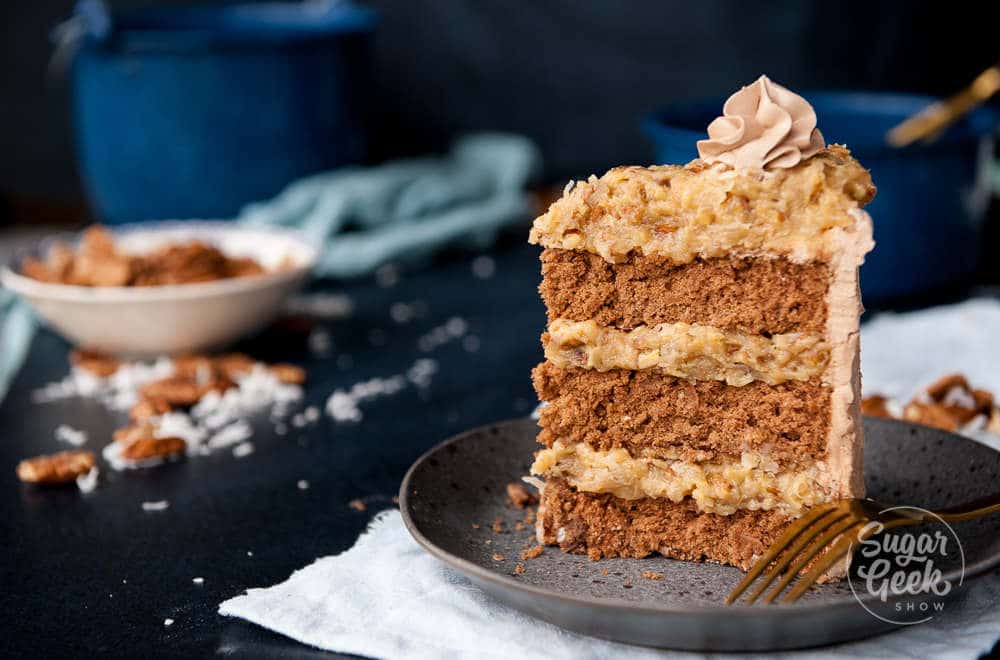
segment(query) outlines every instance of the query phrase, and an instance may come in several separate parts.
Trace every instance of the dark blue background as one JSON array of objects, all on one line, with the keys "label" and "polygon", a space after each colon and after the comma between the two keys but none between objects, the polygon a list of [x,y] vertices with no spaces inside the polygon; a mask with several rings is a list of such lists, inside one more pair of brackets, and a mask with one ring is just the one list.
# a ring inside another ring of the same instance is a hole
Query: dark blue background
[{"label": "dark blue background", "polygon": [[[852,88],[951,94],[999,57],[996,3],[956,1],[943,4],[926,0],[845,0],[834,2],[699,0],[577,2],[573,0],[518,2],[494,0],[371,0],[383,16],[375,47],[377,106],[373,118],[374,160],[400,154],[442,149],[457,132],[498,128],[528,134],[543,146],[550,181],[602,171],[617,163],[648,163],[653,154],[638,128],[639,115],[675,99],[723,95],[765,73],[793,89]],[[0,194],[19,198],[73,201],[80,197],[69,130],[66,86],[46,79],[49,29],[71,13],[72,0],[14,0],[0,3],[0,24],[5,25],[0,57]],[[144,0],[110,0],[114,8],[182,3]]]}]

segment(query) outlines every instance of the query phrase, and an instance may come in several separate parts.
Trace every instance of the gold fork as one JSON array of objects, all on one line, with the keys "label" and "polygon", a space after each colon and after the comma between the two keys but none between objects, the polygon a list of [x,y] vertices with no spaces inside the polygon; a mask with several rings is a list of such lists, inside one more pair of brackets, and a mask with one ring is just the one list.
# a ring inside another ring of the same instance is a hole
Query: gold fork
[{"label": "gold fork", "polygon": [[890,130],[886,136],[887,143],[895,147],[905,147],[919,140],[932,141],[950,125],[990,98],[1000,90],[1000,63],[984,71],[978,76],[962,91],[947,99],[934,103]]},{"label": "gold fork", "polygon": [[[760,584],[745,598],[748,605],[760,599],[770,604],[798,577],[798,581],[781,600],[786,603],[794,602],[808,590],[829,568],[849,551],[856,535],[858,543],[883,530],[919,524],[933,520],[956,522],[973,519],[1000,511],[1000,492],[988,497],[954,507],[933,511],[904,507],[892,507],[871,500],[844,499],[815,507],[790,525],[753,566],[725,600],[726,605],[734,604],[766,569]],[[814,563],[804,575],[799,574],[815,559]],[[777,578],[777,582],[770,592],[764,593]]]}]

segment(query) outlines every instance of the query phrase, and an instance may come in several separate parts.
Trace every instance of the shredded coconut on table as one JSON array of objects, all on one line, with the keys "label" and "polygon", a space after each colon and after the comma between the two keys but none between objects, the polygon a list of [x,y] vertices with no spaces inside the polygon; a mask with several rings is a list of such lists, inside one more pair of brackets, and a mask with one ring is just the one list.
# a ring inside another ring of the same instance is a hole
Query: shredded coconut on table
[{"label": "shredded coconut on table", "polygon": [[156,501],[142,502],[141,506],[144,512],[152,512],[163,511],[169,508],[169,502],[166,500]]},{"label": "shredded coconut on table", "polygon": [[232,455],[237,458],[243,458],[255,452],[255,448],[252,442],[243,442],[233,447]]},{"label": "shredded coconut on table", "polygon": [[389,311],[390,317],[395,322],[401,324],[407,323],[414,319],[415,315],[411,306],[406,303],[400,302],[391,304]]},{"label": "shredded coconut on table", "polygon": [[354,309],[354,302],[347,294],[313,293],[300,295],[291,299],[285,308],[290,312],[302,314],[326,320],[339,320],[352,317]]},{"label": "shredded coconut on table", "polygon": [[425,358],[417,360],[404,374],[398,374],[383,378],[378,377],[357,383],[347,390],[337,388],[326,401],[326,413],[337,422],[359,422],[364,418],[359,406],[363,402],[397,393],[410,385],[423,389],[429,385],[438,368],[437,361]]},{"label": "shredded coconut on table", "polygon": [[162,358],[152,363],[135,362],[122,364],[115,373],[107,377],[100,377],[78,367],[72,367],[69,374],[64,378],[34,391],[31,397],[35,403],[43,403],[76,397],[95,398],[109,409],[120,411],[127,410],[138,402],[138,390],[147,383],[169,377],[175,372],[172,362],[166,358]]},{"label": "shredded coconut on table", "polygon": [[192,416],[203,421],[209,428],[219,428],[253,413],[269,407],[273,418],[285,418],[289,413],[291,407],[302,399],[303,391],[301,386],[282,383],[267,369],[257,364],[248,374],[236,378],[237,387],[227,390],[223,393],[209,392],[191,409]]},{"label": "shredded coconut on table", "polygon": [[326,357],[332,352],[333,346],[333,342],[330,333],[327,329],[320,327],[315,327],[308,336],[307,342],[310,353],[318,357]]},{"label": "shredded coconut on table", "polygon": [[[207,393],[188,412],[174,411],[148,419],[155,427],[154,436],[160,438],[177,437],[185,440],[187,456],[201,456],[245,442],[253,436],[253,430],[246,417],[267,409],[277,432],[303,397],[303,389],[300,385],[282,383],[265,365],[257,364],[247,374],[235,376],[235,386],[222,393],[213,390]],[[72,397],[94,398],[113,411],[129,410],[139,399],[139,390],[144,384],[172,376],[174,372],[173,362],[165,357],[151,363],[138,362],[121,364],[115,373],[107,377],[100,377],[76,367],[63,379],[35,391],[33,399],[41,403]],[[165,462],[161,456],[140,460],[129,460],[122,457],[123,443],[112,442],[102,449],[102,456],[114,470],[152,467]],[[55,436],[75,444],[82,432],[60,426]],[[300,414],[307,423],[319,418],[319,410],[314,408],[314,412]],[[240,457],[249,454],[245,449],[233,454]]]},{"label": "shredded coconut on table", "polygon": [[309,482],[306,480],[300,480],[297,482],[297,486],[299,490],[308,490],[310,486]]},{"label": "shredded coconut on table", "polygon": [[424,301],[418,300],[409,303],[403,302],[397,302],[392,304],[389,309],[390,318],[397,324],[405,324],[417,319],[425,317],[428,312],[428,305]]},{"label": "shredded coconut on table", "polygon": [[99,468],[95,465],[89,472],[76,478],[76,484],[81,493],[89,493],[96,489],[99,476]]},{"label": "shredded coconut on table", "polygon": [[239,420],[223,428],[214,434],[207,442],[208,448],[215,449],[237,445],[249,439],[253,435],[253,431],[249,424],[245,421]]},{"label": "shredded coconut on table", "polygon": [[455,339],[464,337],[468,331],[468,324],[462,317],[452,317],[445,323],[432,329],[427,333],[418,338],[417,343],[418,349],[424,352],[429,352]]},{"label": "shredded coconut on table", "polygon": [[83,446],[87,441],[88,437],[86,432],[81,430],[75,429],[67,425],[63,424],[56,428],[54,433],[56,440],[78,447]]},{"label": "shredded coconut on table", "polygon": [[292,426],[296,428],[302,428],[319,420],[320,413],[319,410],[316,406],[308,406],[303,412],[295,414],[291,419]]}]

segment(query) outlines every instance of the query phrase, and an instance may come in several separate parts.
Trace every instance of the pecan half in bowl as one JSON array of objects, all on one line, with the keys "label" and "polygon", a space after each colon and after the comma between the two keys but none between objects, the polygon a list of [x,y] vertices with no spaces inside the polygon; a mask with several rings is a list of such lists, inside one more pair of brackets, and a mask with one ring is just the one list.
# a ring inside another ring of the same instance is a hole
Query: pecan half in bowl
[{"label": "pecan half in bowl", "polygon": [[188,221],[117,226],[112,234],[96,235],[93,230],[79,236],[45,241],[30,252],[17,254],[0,272],[2,284],[28,301],[41,318],[70,342],[113,355],[143,356],[186,353],[220,348],[264,327],[280,313],[287,299],[304,285],[317,258],[316,249],[297,233],[286,229],[246,227],[232,223]]}]

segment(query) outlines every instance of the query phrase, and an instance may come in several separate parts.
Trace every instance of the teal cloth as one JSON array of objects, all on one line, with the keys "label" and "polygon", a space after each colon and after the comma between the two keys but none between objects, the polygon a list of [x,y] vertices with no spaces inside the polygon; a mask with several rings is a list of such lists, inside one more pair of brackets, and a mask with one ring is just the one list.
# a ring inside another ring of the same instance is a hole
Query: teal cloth
[{"label": "teal cloth", "polygon": [[247,206],[239,215],[239,222],[295,228],[323,248],[314,274],[326,277],[350,277],[368,274],[384,263],[420,261],[447,245],[461,244],[483,247],[490,244],[501,227],[530,218],[531,208],[525,186],[540,169],[542,160],[535,145],[525,137],[503,134],[478,134],[459,139],[449,153],[441,157],[401,160],[370,168],[351,167],[306,178],[290,185],[273,200]]},{"label": "teal cloth", "polygon": [[4,398],[29,349],[36,325],[35,317],[27,304],[5,289],[0,289],[0,401]]}]

